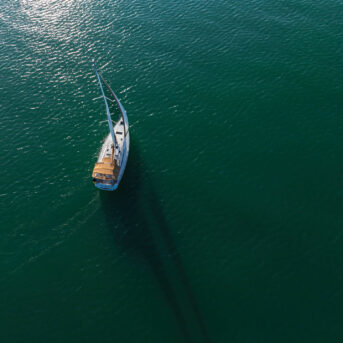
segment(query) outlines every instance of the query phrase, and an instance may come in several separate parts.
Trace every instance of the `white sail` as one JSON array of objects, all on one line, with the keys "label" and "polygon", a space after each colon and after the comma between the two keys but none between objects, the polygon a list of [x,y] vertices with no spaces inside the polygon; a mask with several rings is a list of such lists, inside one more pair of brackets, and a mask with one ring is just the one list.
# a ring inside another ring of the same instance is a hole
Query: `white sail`
[{"label": "white sail", "polygon": [[124,122],[125,132],[125,136],[128,132],[129,126],[126,111],[116,95],[105,80],[103,79],[101,75],[100,76],[101,78],[104,83],[108,89],[110,93],[111,93],[118,105],[120,109]]},{"label": "white sail", "polygon": [[108,122],[109,127],[112,138],[113,145],[114,144],[116,144],[116,140],[112,123],[112,121],[108,105],[105,94],[103,89],[101,80],[99,75],[97,69],[95,61],[94,62],[94,69],[99,83],[100,87],[104,100],[106,108],[106,111]]}]

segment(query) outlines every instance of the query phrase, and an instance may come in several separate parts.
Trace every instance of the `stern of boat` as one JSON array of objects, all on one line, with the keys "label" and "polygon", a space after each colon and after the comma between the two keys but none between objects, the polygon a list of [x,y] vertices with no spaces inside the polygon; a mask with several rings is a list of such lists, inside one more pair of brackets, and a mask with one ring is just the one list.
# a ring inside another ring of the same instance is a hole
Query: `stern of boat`
[{"label": "stern of boat", "polygon": [[93,182],[95,186],[96,187],[101,190],[109,191],[113,191],[117,189],[118,188],[118,184],[117,183],[113,184],[106,184],[99,182],[95,179],[95,181],[93,178]]}]

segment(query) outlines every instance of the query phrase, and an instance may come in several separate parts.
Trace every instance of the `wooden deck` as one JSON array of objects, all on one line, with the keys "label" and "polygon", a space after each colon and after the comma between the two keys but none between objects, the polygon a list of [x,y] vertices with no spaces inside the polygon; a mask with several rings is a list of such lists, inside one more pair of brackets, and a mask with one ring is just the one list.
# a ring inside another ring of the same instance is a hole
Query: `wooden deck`
[{"label": "wooden deck", "polygon": [[[104,157],[101,162],[96,163],[93,170],[92,177],[97,179],[106,180],[110,179],[117,180],[119,175],[120,170],[120,166],[117,165],[116,160],[112,160],[112,158],[110,157]],[[95,176],[95,174],[101,174],[103,175],[99,175]]]}]

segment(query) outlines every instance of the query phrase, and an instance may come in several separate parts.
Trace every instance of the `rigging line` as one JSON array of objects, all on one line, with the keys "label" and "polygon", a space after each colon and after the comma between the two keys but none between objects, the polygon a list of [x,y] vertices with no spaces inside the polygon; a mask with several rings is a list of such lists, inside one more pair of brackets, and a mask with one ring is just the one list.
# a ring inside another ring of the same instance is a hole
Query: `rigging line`
[{"label": "rigging line", "polygon": [[107,96],[106,98],[107,100],[113,103],[115,103],[115,101],[111,99],[110,100]]}]

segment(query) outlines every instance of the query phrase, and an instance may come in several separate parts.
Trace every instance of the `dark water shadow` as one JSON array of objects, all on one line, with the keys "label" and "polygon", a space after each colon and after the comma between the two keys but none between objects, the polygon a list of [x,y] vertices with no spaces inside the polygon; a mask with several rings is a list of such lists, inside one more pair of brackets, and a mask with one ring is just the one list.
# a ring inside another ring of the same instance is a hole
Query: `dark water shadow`
[{"label": "dark water shadow", "polygon": [[[140,157],[139,151],[131,147],[129,163],[120,187],[116,192],[101,192],[100,196],[108,225],[115,235],[114,240],[126,253],[137,257],[149,265],[156,279],[177,322],[185,342],[200,342],[193,338],[194,334],[189,321],[183,310],[181,301],[174,289],[172,281],[164,262],[165,256],[168,256],[169,260],[173,265],[181,282],[194,316],[193,321],[197,322],[204,342],[209,343],[210,341],[204,321],[191,288],[190,283],[184,268],[174,240],[171,235],[169,226],[164,216],[162,207]],[[162,257],[160,247],[157,241],[162,242],[165,248]]]},{"label": "dark water shadow", "polygon": [[185,271],[181,258],[174,240],[173,239],[162,210],[161,205],[156,196],[153,188],[149,183],[149,198],[151,207],[153,211],[155,220],[156,220],[158,229],[162,236],[167,247],[168,253],[178,273],[178,275],[182,283],[196,320],[201,331],[202,339],[203,337],[204,342],[209,343],[211,342],[208,334],[207,329],[195,297],[190,284],[189,279]]}]

